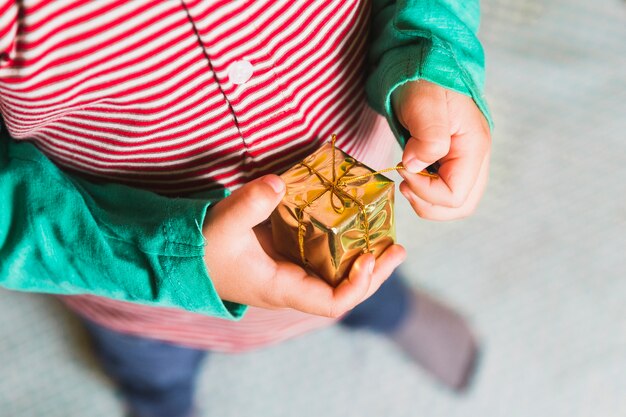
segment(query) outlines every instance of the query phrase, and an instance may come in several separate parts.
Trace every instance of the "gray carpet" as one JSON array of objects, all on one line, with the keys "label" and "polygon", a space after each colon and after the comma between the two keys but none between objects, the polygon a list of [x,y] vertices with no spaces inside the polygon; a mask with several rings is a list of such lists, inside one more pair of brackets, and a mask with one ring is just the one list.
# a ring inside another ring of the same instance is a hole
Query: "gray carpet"
[{"label": "gray carpet", "polygon": [[[488,56],[487,92],[496,120],[491,184],[480,208],[472,219],[450,223],[432,223],[416,220],[406,204],[398,204],[399,238],[412,254],[405,268],[415,284],[456,305],[469,316],[482,336],[484,353],[480,371],[471,390],[460,398],[435,385],[387,342],[366,333],[347,333],[335,328],[317,332],[274,348],[239,356],[213,355],[203,370],[199,398],[203,416],[325,416],[427,416],[431,417],[482,416],[618,417],[626,414],[626,3],[616,0],[576,1],[485,0],[482,33]],[[111,384],[101,375],[87,349],[84,333],[56,301],[43,296],[0,292],[0,417],[119,417],[123,411]]]}]

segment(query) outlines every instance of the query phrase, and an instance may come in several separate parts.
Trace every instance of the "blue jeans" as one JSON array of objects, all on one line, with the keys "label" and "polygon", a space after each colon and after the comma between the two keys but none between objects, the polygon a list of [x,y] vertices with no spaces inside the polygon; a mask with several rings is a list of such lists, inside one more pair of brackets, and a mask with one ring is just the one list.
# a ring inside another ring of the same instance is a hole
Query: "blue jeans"
[{"label": "blue jeans", "polygon": [[[106,373],[116,382],[128,404],[136,417],[187,417],[193,412],[193,399],[197,375],[203,360],[208,352],[174,345],[156,340],[133,336],[114,331],[89,321],[85,321],[86,327],[92,338],[95,351]],[[408,312],[410,300],[410,290],[395,273],[381,287],[374,295],[354,309],[342,319],[341,324],[347,327],[367,329],[380,333],[388,333],[396,329]]]}]

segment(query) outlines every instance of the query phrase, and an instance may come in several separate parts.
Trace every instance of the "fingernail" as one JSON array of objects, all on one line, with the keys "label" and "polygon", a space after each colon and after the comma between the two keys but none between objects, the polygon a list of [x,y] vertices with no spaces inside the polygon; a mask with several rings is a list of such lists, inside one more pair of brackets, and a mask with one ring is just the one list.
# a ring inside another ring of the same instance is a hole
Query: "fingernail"
[{"label": "fingernail", "polygon": [[375,260],[373,259],[371,259],[368,265],[368,270],[370,275],[372,275],[374,270],[375,264]]},{"label": "fingernail", "polygon": [[426,168],[429,164],[426,163],[419,160],[415,158],[412,158],[407,161],[404,165],[407,171],[413,174],[416,174]]},{"label": "fingernail", "polygon": [[285,188],[285,184],[283,180],[279,177],[274,175],[270,175],[263,178],[263,181],[270,185],[274,191],[278,194],[282,193],[283,192]]}]

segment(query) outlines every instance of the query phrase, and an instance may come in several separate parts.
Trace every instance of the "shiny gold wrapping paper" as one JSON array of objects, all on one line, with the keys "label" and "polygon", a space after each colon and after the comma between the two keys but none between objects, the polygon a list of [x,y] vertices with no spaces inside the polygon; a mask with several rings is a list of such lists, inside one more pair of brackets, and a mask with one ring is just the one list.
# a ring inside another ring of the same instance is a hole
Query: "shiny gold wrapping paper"
[{"label": "shiny gold wrapping paper", "polygon": [[[277,250],[295,262],[307,267],[335,287],[348,273],[352,264],[359,255],[369,250],[377,257],[395,241],[394,198],[394,182],[379,173],[370,176],[374,171],[328,143],[280,176],[286,182],[286,195],[271,216],[274,243]],[[358,179],[362,174],[367,177]]]}]

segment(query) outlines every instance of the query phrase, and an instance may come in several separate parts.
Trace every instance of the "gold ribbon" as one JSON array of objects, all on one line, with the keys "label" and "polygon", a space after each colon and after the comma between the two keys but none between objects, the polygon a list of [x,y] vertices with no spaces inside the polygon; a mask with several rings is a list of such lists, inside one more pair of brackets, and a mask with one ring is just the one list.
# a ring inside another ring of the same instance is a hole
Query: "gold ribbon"
[{"label": "gold ribbon", "polygon": [[[311,174],[316,176],[325,188],[321,193],[311,200],[302,205],[297,207],[296,212],[298,224],[298,243],[301,260],[304,265],[308,264],[304,250],[304,238],[306,231],[306,226],[303,220],[305,209],[327,192],[331,193],[331,206],[336,213],[341,214],[345,208],[345,202],[348,200],[353,202],[358,206],[362,219],[362,228],[364,232],[365,247],[363,253],[370,252],[370,243],[369,222],[364,204],[360,201],[342,189],[348,184],[354,182],[380,174],[391,171],[405,169],[401,163],[394,167],[387,168],[367,174],[353,177],[347,179],[343,179],[358,162],[355,159],[355,163],[347,167],[345,171],[341,176],[337,177],[336,170],[336,134],[331,135],[332,163],[332,180],[328,179],[317,170],[302,160],[300,164],[308,169]],[[418,174],[438,179],[438,175],[425,171],[423,171]],[[334,196],[341,202],[341,206],[335,206]]]}]

